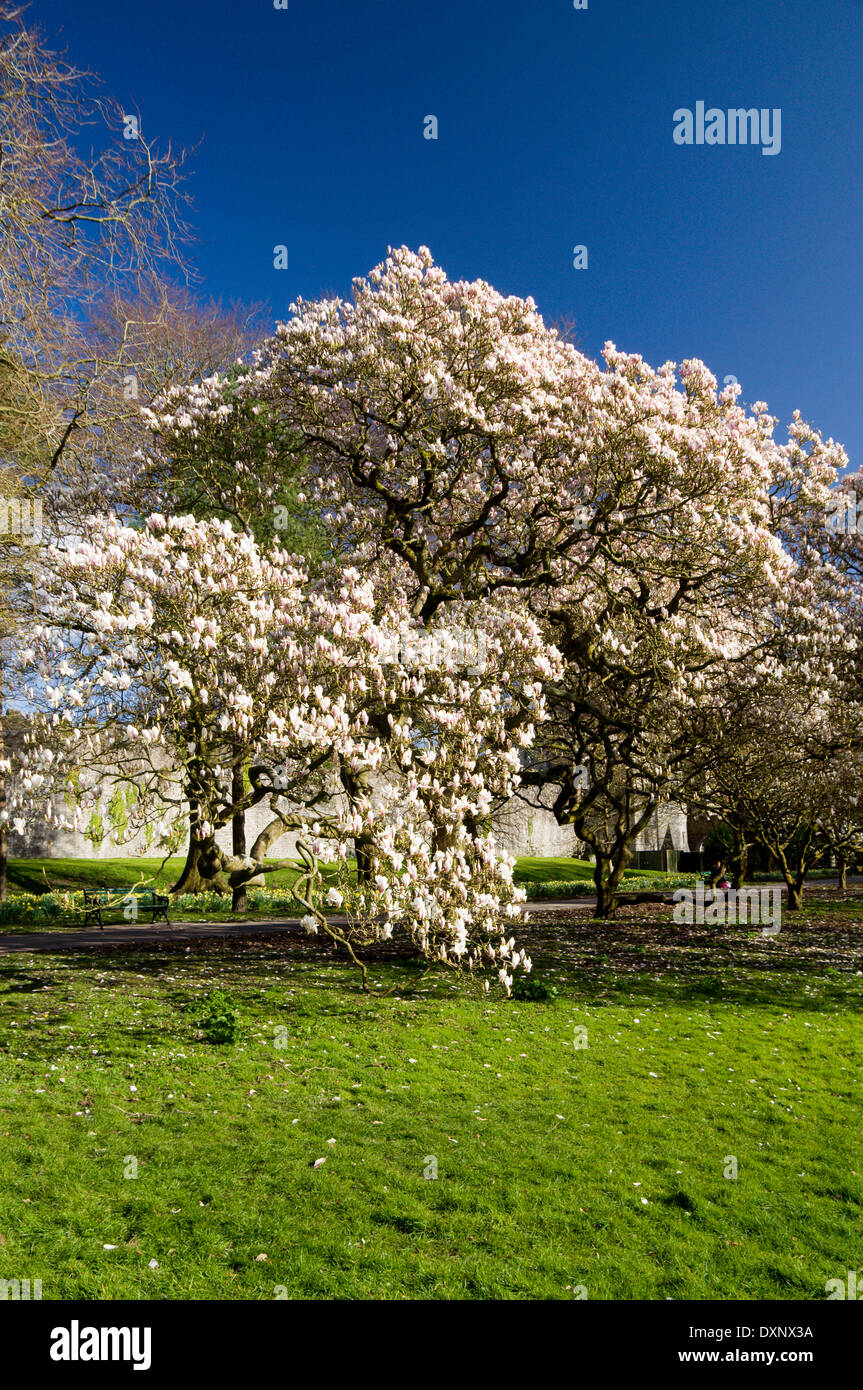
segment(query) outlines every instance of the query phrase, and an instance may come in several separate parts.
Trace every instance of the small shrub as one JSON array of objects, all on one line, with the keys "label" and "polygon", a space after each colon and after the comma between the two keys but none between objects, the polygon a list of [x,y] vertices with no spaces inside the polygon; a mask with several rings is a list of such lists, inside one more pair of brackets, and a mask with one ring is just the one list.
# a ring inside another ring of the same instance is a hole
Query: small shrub
[{"label": "small shrub", "polygon": [[527,975],[519,974],[514,981],[512,988],[512,997],[518,999],[539,1002],[552,1002],[557,996],[558,992],[556,987],[533,975]]},{"label": "small shrub", "polygon": [[233,998],[218,988],[209,992],[197,1006],[195,1010],[198,1020],[198,1024],[204,1041],[215,1044],[232,1044],[237,1040],[240,1030],[238,1017]]}]

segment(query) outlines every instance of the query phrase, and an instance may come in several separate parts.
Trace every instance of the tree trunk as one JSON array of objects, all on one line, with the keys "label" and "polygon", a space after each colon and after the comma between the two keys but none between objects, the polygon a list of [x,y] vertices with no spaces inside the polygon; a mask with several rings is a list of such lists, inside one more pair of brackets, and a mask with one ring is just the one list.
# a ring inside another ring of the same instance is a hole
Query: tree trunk
[{"label": "tree trunk", "polygon": [[213,855],[215,847],[212,839],[203,840],[191,836],[184,867],[178,880],[169,891],[173,894],[191,893],[195,894],[207,891],[223,894],[226,890],[221,875],[221,866],[214,865]]},{"label": "tree trunk", "polygon": [[[375,852],[375,844],[373,836],[366,834],[354,838],[354,848],[357,870],[357,884],[359,888],[367,887],[371,884],[374,873],[373,859]],[[372,773],[367,768],[355,773],[342,759],[340,766],[340,779],[350,801],[354,806],[362,795],[371,793]]]},{"label": "tree trunk", "polygon": [[613,919],[617,906],[615,893],[609,886],[607,881],[600,878],[595,871],[594,876],[597,900],[595,912],[596,919],[608,920]]},{"label": "tree trunk", "polygon": [[[232,818],[232,849],[234,856],[246,856],[245,812],[240,810],[235,812]],[[232,773],[232,801],[235,806],[241,802],[244,794],[243,764],[234,765]],[[232,888],[232,911],[237,912],[247,912],[247,891],[245,882]]]},{"label": "tree trunk", "polygon": [[788,891],[787,906],[788,911],[795,912],[801,910],[804,894],[805,882],[815,857],[811,851],[811,830],[805,842],[793,850],[793,862],[789,862],[787,855],[787,846],[778,846],[776,856]]},{"label": "tree trunk", "polygon": [[367,887],[371,884],[373,876],[373,866],[372,859],[373,843],[366,837],[361,838],[357,837],[354,841],[354,851],[356,863],[357,879],[357,884],[359,888]]},{"label": "tree trunk", "polygon": [[847,864],[845,858],[840,856],[837,863],[838,873],[838,888],[844,892],[847,888]]},{"label": "tree trunk", "polygon": [[618,906],[617,891],[630,859],[630,850],[627,844],[615,856],[604,854],[599,849],[594,849],[596,863],[593,876],[597,899],[595,918],[613,920]]},{"label": "tree trunk", "polygon": [[731,860],[732,887],[736,890],[743,887],[748,872],[749,852],[750,847],[741,831],[733,828],[734,842],[734,848]]},{"label": "tree trunk", "polygon": [[805,881],[809,867],[804,853],[794,865],[789,865],[783,852],[780,856],[780,865],[787,888],[787,911],[796,912],[800,910],[803,902]]},{"label": "tree trunk", "polygon": [[195,894],[206,891],[225,892],[224,884],[220,879],[220,869],[217,865],[217,854],[214,837],[200,838],[198,832],[200,813],[198,802],[193,798],[189,798],[190,811],[189,816],[189,841],[185,864],[178,880],[169,891],[173,894],[191,893]]}]

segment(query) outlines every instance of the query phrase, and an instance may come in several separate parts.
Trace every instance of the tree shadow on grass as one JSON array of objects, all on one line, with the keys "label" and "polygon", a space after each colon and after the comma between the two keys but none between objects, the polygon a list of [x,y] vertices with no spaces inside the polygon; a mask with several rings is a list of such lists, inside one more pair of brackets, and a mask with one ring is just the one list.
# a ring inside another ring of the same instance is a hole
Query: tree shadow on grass
[{"label": "tree shadow on grass", "polygon": [[[99,976],[102,990],[125,990],[138,977],[158,987],[163,1004],[176,1012],[186,1032],[189,1006],[217,985],[232,995],[241,1011],[245,1008],[287,1006],[300,1017],[320,1018],[320,1004],[306,1001],[305,995],[310,989],[331,996],[334,1013],[353,1009],[358,1019],[365,1018],[368,1005],[394,988],[401,997],[412,996],[426,962],[419,962],[411,942],[386,942],[358,949],[358,954],[372,969],[372,993],[362,993],[358,970],[343,951],[334,952],[326,941],[299,933],[275,938],[207,938],[195,941],[159,940],[102,945],[67,952],[55,951],[30,957],[25,968],[13,963],[13,957],[0,958],[0,995],[37,991],[55,999],[54,1010],[72,1007],[76,980]],[[158,1036],[175,1037],[175,1029],[154,1019],[139,1027],[124,1025],[124,1037],[154,1040]],[[45,975],[36,973],[44,960]],[[298,991],[286,1001],[285,991]]]},{"label": "tree shadow on grass", "polygon": [[[667,907],[624,908],[614,922],[590,921],[582,911],[568,916],[531,909],[531,920],[516,930],[519,945],[529,949],[536,975],[556,984],[561,996],[601,1005],[641,999],[657,1002],[729,1003],[863,1013],[863,897],[860,893],[860,919],[850,921],[847,910],[830,914],[830,904],[812,902],[813,916],[784,914],[780,934],[765,938],[758,927],[718,927],[674,925]],[[321,939],[298,932],[270,938],[208,938],[195,941],[154,939],[47,956],[44,978],[31,958],[23,969],[0,957],[0,992],[34,993],[51,988],[57,967],[63,980],[97,971],[118,977],[136,975],[165,984],[165,1002],[181,1010],[192,995],[217,984],[235,993],[238,1003],[260,1000],[272,989],[320,990],[330,995],[339,1012],[354,1006],[358,1019],[365,1017],[366,1006],[358,1007],[359,981],[355,965]],[[448,997],[419,990],[422,963],[409,940],[397,940],[357,949],[359,957],[371,968],[372,994],[362,998],[372,1005],[392,993],[421,1004]],[[299,993],[292,1007],[310,1014]]]},{"label": "tree shadow on grass", "polygon": [[532,956],[535,971],[560,983],[561,975],[568,988],[598,1004],[636,997],[664,1001],[720,1002],[754,1005],[803,1007],[814,1011],[835,1012],[838,1006],[853,1013],[863,1012],[863,900],[859,922],[821,917],[815,925],[804,917],[788,922],[786,913],[778,936],[763,936],[759,927],[720,927],[677,925],[668,920],[668,913],[627,910],[613,922],[589,921],[583,915],[535,920],[519,938]]},{"label": "tree shadow on grass", "polygon": [[35,976],[23,971],[13,971],[6,974],[5,978],[13,977],[18,979],[18,983],[10,984],[5,992],[10,994],[23,993],[37,993],[51,988],[51,982],[42,976]]}]

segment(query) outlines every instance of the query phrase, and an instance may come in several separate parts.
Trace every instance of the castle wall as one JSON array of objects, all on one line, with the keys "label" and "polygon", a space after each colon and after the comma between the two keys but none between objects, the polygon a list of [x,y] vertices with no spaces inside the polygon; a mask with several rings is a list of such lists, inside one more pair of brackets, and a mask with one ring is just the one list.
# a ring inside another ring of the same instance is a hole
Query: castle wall
[{"label": "castle wall", "polygon": [[[531,804],[517,796],[504,804],[493,817],[495,835],[502,849],[515,857],[584,857],[583,848],[571,826],[559,826],[551,809],[556,789],[547,786],[539,794],[531,793]],[[12,857],[64,858],[70,857],[100,860],[119,857],[156,856],[159,852],[154,846],[147,849],[140,835],[117,846],[107,837],[96,846],[81,832],[58,831],[46,826],[36,826],[19,836],[10,826],[9,853]],[[673,850],[689,850],[686,810],[674,803],[659,808],[637,839],[636,851],[661,851],[668,834]],[[250,850],[256,837],[273,816],[267,805],[258,805],[246,814],[246,844]],[[286,832],[272,848],[270,857],[287,858],[296,856],[296,832]],[[221,849],[231,852],[231,826],[225,826],[216,836]]]}]

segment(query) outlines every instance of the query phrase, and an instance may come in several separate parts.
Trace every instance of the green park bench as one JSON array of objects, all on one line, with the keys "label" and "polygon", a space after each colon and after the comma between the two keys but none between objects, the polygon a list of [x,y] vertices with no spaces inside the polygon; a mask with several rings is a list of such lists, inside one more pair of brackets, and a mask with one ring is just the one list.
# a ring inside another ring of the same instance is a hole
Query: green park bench
[{"label": "green park bench", "polygon": [[[158,893],[151,888],[132,889],[124,894],[121,890],[110,890],[106,888],[84,889],[85,927],[97,925],[102,929],[105,924],[102,914],[118,912],[123,920],[137,920],[141,912],[150,913],[150,923],[154,924],[158,918],[170,925],[169,910],[170,900],[167,895]],[[127,914],[133,899],[135,908],[134,917]]]}]

